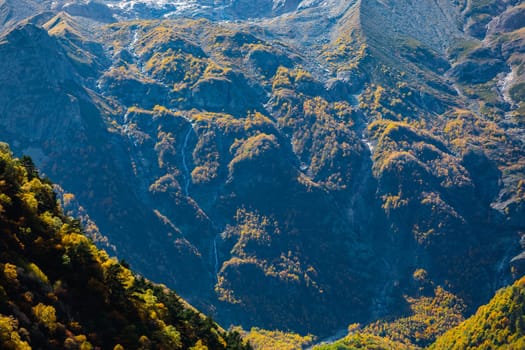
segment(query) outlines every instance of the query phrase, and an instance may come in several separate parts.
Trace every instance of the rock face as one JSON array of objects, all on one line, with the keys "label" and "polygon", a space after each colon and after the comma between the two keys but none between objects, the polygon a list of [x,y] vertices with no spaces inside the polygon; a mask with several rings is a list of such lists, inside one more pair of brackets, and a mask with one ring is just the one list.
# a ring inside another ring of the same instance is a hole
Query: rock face
[{"label": "rock face", "polygon": [[[460,7],[450,1],[442,0],[434,1],[430,0],[416,1],[404,0],[398,1],[384,1],[375,0],[361,2],[361,20],[364,30],[374,35],[374,39],[392,40],[392,32],[397,39],[408,38],[422,42],[428,47],[438,52],[444,52],[455,39],[462,36],[461,27]],[[381,47],[388,49],[388,42],[380,42]]]},{"label": "rock face", "polygon": [[31,16],[35,14],[44,9],[44,7],[35,1],[28,0],[26,1],[2,0],[0,3],[0,28],[9,25],[14,25],[19,21],[23,19]]},{"label": "rock face", "polygon": [[66,3],[62,10],[73,16],[78,16],[95,20],[101,22],[110,23],[115,22],[114,14],[112,10],[107,6],[99,2],[94,1],[90,1],[85,3]]},{"label": "rock face", "polygon": [[182,0],[178,1],[126,0],[105,0],[104,2],[117,12],[125,16],[148,18],[158,18],[164,16],[177,17],[200,16],[222,20],[251,19],[270,17],[292,12],[296,10],[300,7],[310,7],[313,5],[317,5],[322,1],[280,0],[260,0],[256,2],[244,0]]},{"label": "rock face", "polygon": [[508,257],[518,254],[517,231],[522,230],[525,205],[523,115],[522,6],[510,1],[498,1],[484,7],[475,1],[329,1],[192,1],[170,2],[159,1],[43,2],[26,7],[7,0],[0,3],[4,33],[0,38],[0,62],[5,62],[0,73],[0,138],[11,143],[16,153],[30,153],[44,173],[76,197],[77,212],[86,212],[122,257],[145,276],[166,283],[226,324],[253,325],[325,334],[354,322],[365,322],[377,317],[396,315],[404,300],[420,293],[412,278],[415,271],[425,270],[426,285],[441,286],[465,302],[471,311],[511,277]]}]

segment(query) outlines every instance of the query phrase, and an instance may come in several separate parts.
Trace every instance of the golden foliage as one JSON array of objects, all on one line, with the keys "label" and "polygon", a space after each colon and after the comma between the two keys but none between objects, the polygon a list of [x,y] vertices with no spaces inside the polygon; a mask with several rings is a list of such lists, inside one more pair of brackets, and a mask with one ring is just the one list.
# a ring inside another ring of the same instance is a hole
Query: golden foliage
[{"label": "golden foliage", "polygon": [[450,330],[438,339],[429,349],[449,349],[453,350],[458,349],[523,349],[525,345],[525,278],[521,278],[512,285],[497,292],[491,301],[487,304],[479,308],[475,315],[474,315],[456,327]]},{"label": "golden foliage", "polygon": [[56,331],[57,325],[56,309],[52,306],[40,303],[32,308],[32,312],[40,324],[44,325],[47,328],[52,332]]},{"label": "golden foliage", "polygon": [[300,350],[312,344],[314,337],[311,335],[302,336],[296,333],[279,331],[279,330],[272,331],[254,327],[248,332],[242,332],[245,338],[252,346],[256,350],[272,350],[276,349],[283,350]]},{"label": "golden foliage", "polygon": [[[461,299],[439,286],[435,288],[432,296],[424,296],[417,298],[405,297],[410,306],[411,315],[391,321],[377,321],[364,328],[363,332],[377,335],[404,344],[423,346],[429,345],[438,337],[449,329],[463,321],[463,313],[465,310],[465,305]],[[420,270],[415,272],[417,278],[422,278],[425,274]]]},{"label": "golden foliage", "polygon": [[31,350],[30,345],[26,341],[22,341],[19,334],[18,321],[12,317],[8,317],[0,314],[0,344],[4,350]]}]

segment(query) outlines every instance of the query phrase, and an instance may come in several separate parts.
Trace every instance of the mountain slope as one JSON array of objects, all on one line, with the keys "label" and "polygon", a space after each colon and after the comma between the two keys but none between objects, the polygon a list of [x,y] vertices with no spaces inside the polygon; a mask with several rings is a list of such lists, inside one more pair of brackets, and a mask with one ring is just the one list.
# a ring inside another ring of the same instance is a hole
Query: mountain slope
[{"label": "mountain slope", "polygon": [[[370,323],[387,316],[401,319],[397,326],[413,320],[410,306],[433,304],[421,291],[423,281],[430,293],[439,287],[465,307],[453,317],[454,322],[470,314],[499,288],[513,280],[508,262],[519,253],[520,232],[525,231],[523,105],[520,91],[523,80],[523,7],[519,1],[348,1],[246,2],[132,2],[104,1],[108,8],[94,2],[62,3],[14,27],[8,26],[0,41],[0,59],[7,64],[0,76],[0,137],[10,142],[17,154],[32,154],[37,166],[75,197],[73,211],[86,213],[114,248],[144,275],[171,285],[195,305],[215,313],[220,322],[283,329],[325,335],[352,322]],[[417,344],[427,344],[437,334],[433,333]],[[415,338],[412,330],[403,335]]]},{"label": "mountain slope", "polygon": [[[510,286],[499,290],[489,303],[480,307],[474,315],[437,338],[436,342],[425,348],[432,349],[498,349],[502,348],[509,349],[522,349],[525,344],[525,327],[524,320],[525,296],[524,285],[525,281],[523,277]],[[408,341],[394,341],[398,335],[385,328],[382,336],[375,335],[374,330],[371,334],[369,329],[359,330],[354,326],[349,335],[342,339],[333,343],[314,347],[319,350],[346,349],[421,349],[414,346]],[[426,324],[432,326],[433,322]],[[410,328],[416,328],[413,324]]]},{"label": "mountain slope", "polygon": [[7,144],[0,144],[0,151],[0,329],[0,348],[5,349],[26,349],[35,348],[48,349],[71,348],[90,349],[94,346],[104,348],[134,348],[185,349],[195,346],[199,348],[206,346],[215,349],[246,349],[250,346],[243,345],[238,334],[224,332],[212,320],[201,315],[164,286],[154,285],[143,278],[132,274],[125,263],[120,263],[95,247],[82,233],[78,222],[65,216],[58,205],[50,183],[39,178],[34,165],[29,158],[13,159]]},{"label": "mountain slope", "polygon": [[520,349],[525,346],[525,325],[524,321],[525,307],[525,279],[521,278],[512,285],[497,292],[488,304],[480,307],[476,313],[458,326],[452,329],[439,338],[429,349],[466,349],[499,348]]},{"label": "mountain slope", "polygon": [[[124,144],[114,141],[115,137],[104,121],[110,106],[92,91],[96,87],[91,75],[98,76],[100,68],[107,66],[107,60],[100,56],[101,44],[88,42],[88,34],[75,37],[70,36],[83,27],[79,25],[72,29],[69,25],[71,18],[65,14],[51,19],[48,25],[51,35],[45,30],[30,23],[21,24],[6,35],[0,44],[0,50],[6,62],[6,69],[0,79],[3,83],[0,92],[3,104],[0,110],[3,139],[13,144],[15,149],[32,156],[37,164],[46,170],[48,176],[61,179],[60,185],[71,192],[82,178],[82,190],[74,192],[89,213],[94,213],[104,232],[113,226],[112,243],[118,245],[120,250],[133,263],[144,267],[151,266],[150,272],[142,271],[152,278],[160,276],[154,272],[163,267],[188,268],[181,261],[191,261],[192,271],[199,269],[199,263],[190,244],[183,240],[177,232],[163,224],[153,211],[143,211],[139,193],[132,187],[141,188],[134,179],[135,175]],[[150,264],[152,255],[137,247],[162,244],[169,250],[155,255],[155,264]],[[181,290],[189,289],[197,295],[201,282],[188,276],[186,286],[180,285]],[[163,243],[145,237],[154,237],[160,231],[165,232]],[[178,273],[174,272],[168,279],[175,280]],[[23,91],[17,91],[19,86],[27,86]],[[131,179],[130,183],[123,182],[122,179]],[[65,164],[77,164],[72,167]],[[173,234],[179,240],[172,239]],[[207,274],[201,269],[200,274]],[[128,217],[130,212],[135,214]]]}]

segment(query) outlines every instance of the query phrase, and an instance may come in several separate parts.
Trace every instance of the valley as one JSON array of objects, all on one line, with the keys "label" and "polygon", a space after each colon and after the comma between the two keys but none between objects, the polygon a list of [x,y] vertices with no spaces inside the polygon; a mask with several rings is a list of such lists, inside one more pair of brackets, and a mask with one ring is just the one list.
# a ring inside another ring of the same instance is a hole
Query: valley
[{"label": "valley", "polygon": [[[5,63],[0,75],[0,140],[8,142],[16,156],[30,155],[40,171],[60,187],[60,199],[68,214],[81,217],[86,231],[99,247],[126,260],[137,273],[171,288],[227,329],[231,325],[291,331],[325,340],[354,323],[374,336],[387,336],[408,346],[425,347],[487,303],[497,290],[510,284],[525,272],[523,264],[510,261],[522,252],[519,242],[525,233],[524,44],[524,3],[515,0],[481,1],[411,0],[139,1],[1,1],[0,6],[0,60]],[[404,324],[417,325],[417,330],[404,331]]]}]

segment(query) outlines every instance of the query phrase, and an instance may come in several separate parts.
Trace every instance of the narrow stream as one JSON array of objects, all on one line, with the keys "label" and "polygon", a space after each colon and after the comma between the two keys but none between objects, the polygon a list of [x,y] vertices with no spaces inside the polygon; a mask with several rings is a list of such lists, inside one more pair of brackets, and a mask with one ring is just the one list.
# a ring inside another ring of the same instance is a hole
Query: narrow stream
[{"label": "narrow stream", "polygon": [[185,136],[185,137],[182,149],[182,163],[184,170],[184,193],[187,198],[189,195],[189,188],[191,179],[191,175],[188,166],[186,156],[186,150],[187,148],[190,135],[193,130],[193,125],[192,127],[191,123]]},{"label": "narrow stream", "polygon": [[497,85],[501,98],[506,102],[512,105],[513,101],[509,93],[509,89],[515,78],[515,74],[514,70],[511,70],[511,71],[498,80]]},{"label": "narrow stream", "polygon": [[217,241],[220,237],[220,234],[217,234],[213,241],[214,262],[214,268],[215,276],[218,280],[219,266],[218,254],[217,245]]},{"label": "narrow stream", "polygon": [[137,42],[138,42],[139,36],[138,32],[139,31],[135,30],[133,36],[133,38],[131,42],[128,47],[128,51],[135,57],[139,56],[136,53],[135,47]]},{"label": "narrow stream", "polygon": [[312,345],[307,347],[306,350],[312,350],[314,346],[316,346],[326,344],[330,344],[342,339],[348,335],[348,330],[347,328],[343,328],[338,330],[333,334],[334,335],[319,340],[314,342]]},{"label": "narrow stream", "polygon": [[458,95],[460,97],[464,99],[466,99],[466,98],[459,86],[459,85],[454,83],[453,86],[454,89]]},{"label": "narrow stream", "polygon": [[505,253],[501,259],[497,264],[495,269],[495,273],[493,283],[493,287],[494,291],[498,290],[498,289],[510,284],[511,283],[510,276],[510,261],[516,253],[515,248],[514,250],[512,246],[506,249]]}]

